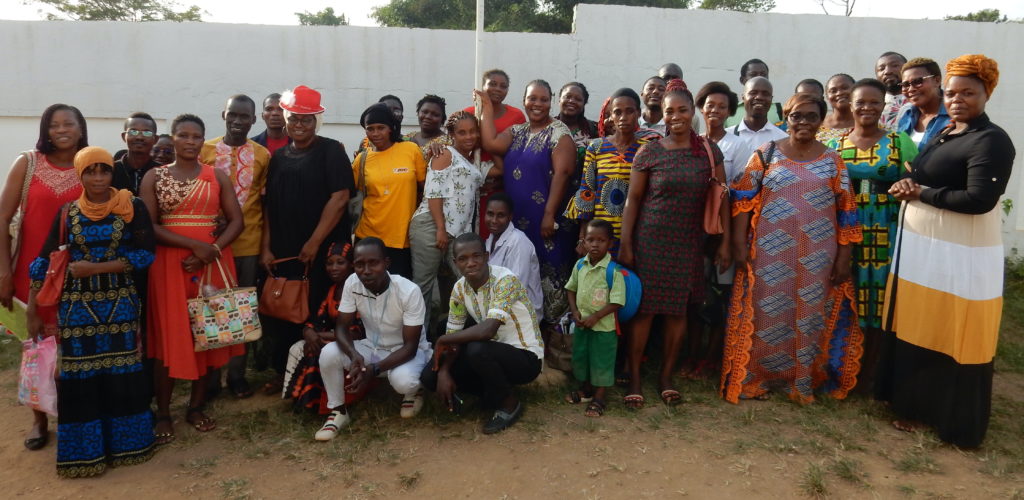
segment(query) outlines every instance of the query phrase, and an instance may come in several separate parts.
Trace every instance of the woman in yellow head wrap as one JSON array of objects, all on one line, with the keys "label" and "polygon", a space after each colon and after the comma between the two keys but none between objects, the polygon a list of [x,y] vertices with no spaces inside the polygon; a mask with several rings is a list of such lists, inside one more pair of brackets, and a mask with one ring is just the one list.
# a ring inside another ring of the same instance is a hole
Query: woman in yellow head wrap
[{"label": "woman in yellow head wrap", "polygon": [[942,440],[967,449],[981,445],[986,432],[990,415],[993,363],[1001,317],[1004,263],[1000,212],[996,207],[1010,177],[1015,151],[1009,136],[985,115],[985,107],[998,81],[997,62],[982,55],[964,55],[947,63],[944,102],[952,123],[915,158],[910,176],[896,183],[889,192],[904,201],[888,289],[883,323],[887,331],[875,389],[877,399],[890,402],[899,430],[914,430],[920,423],[934,427]]},{"label": "woman in yellow head wrap", "polygon": [[141,305],[131,271],[148,267],[154,259],[155,240],[148,213],[141,200],[132,197],[129,191],[112,189],[113,159],[107,151],[97,147],[85,147],[76,154],[73,163],[84,187],[81,196],[58,211],[43,249],[28,269],[32,280],[28,317],[30,333],[39,334],[42,324],[36,311],[36,295],[47,273],[50,253],[65,244],[70,252],[61,301],[57,308],[57,321],[61,354],[58,394],[57,473],[64,477],[85,477],[100,474],[109,466],[127,465],[147,461],[154,451],[153,415],[149,407],[151,381],[145,376],[139,346],[138,321]]}]

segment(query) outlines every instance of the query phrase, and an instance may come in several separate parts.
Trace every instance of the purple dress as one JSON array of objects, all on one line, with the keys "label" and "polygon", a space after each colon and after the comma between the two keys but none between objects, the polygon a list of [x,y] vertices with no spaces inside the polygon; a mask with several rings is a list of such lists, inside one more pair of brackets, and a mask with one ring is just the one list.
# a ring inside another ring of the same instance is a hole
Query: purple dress
[{"label": "purple dress", "polygon": [[554,238],[546,240],[541,237],[541,226],[548,197],[555,194],[562,200],[567,199],[567,193],[550,193],[551,182],[554,174],[552,152],[562,135],[571,135],[568,127],[558,120],[553,120],[546,128],[536,133],[531,133],[529,123],[518,124],[510,128],[512,143],[504,158],[504,189],[515,205],[514,225],[525,233],[534,245],[540,264],[541,286],[544,297],[544,320],[555,323],[568,309],[567,297],[564,286],[568,279],[575,259],[575,245],[578,235],[578,226],[559,213],[556,217],[558,229]]}]

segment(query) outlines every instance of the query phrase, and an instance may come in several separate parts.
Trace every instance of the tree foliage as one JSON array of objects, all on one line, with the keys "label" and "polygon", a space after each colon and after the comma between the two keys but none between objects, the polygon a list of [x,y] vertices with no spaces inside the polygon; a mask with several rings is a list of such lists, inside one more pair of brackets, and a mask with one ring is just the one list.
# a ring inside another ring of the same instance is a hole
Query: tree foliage
[{"label": "tree foliage", "polygon": [[[573,10],[578,3],[597,4],[610,4],[647,7],[684,9],[692,6],[694,0],[586,0],[581,2],[574,0],[487,0],[485,16],[485,30],[491,31],[567,33],[572,30]],[[383,26],[420,28],[469,30],[475,27],[475,0],[391,0],[389,4],[374,8],[371,16]],[[769,10],[774,7],[774,0],[703,0],[699,8],[727,10],[738,10],[750,12]]]},{"label": "tree foliage", "polygon": [[343,12],[340,16],[336,15],[332,7],[327,7],[322,10],[315,13],[311,13],[307,11],[300,13],[296,12],[295,14],[298,18],[300,24],[306,26],[335,26],[348,25],[349,23]]},{"label": "tree foliage", "polygon": [[848,17],[851,16],[857,0],[815,0],[826,15],[831,15],[828,9],[828,6],[839,7],[842,9],[843,15]]},{"label": "tree foliage", "polygon": [[988,22],[1001,23],[1008,22],[1009,20],[1006,15],[1001,15],[999,9],[982,9],[977,11],[962,15],[946,16],[944,20],[953,20],[977,22]]},{"label": "tree foliage", "polygon": [[46,13],[46,19],[52,20],[107,21],[132,21],[136,22],[153,21],[202,21],[201,16],[203,12],[198,6],[192,5],[182,10],[175,10],[180,6],[173,1],[161,0],[31,0],[35,3],[45,5],[55,9],[57,13]]}]

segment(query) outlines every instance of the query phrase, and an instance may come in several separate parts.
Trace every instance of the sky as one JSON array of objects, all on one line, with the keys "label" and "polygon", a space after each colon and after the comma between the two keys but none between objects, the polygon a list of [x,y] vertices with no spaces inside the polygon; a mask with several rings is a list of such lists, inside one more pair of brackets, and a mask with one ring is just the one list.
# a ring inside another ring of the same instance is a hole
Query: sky
[{"label": "sky", "polygon": [[[259,8],[253,8],[253,0],[178,0],[179,4],[199,6],[207,12],[202,15],[204,20],[210,22],[292,25],[298,24],[295,12],[315,12],[329,6],[333,8],[336,14],[344,13],[352,25],[365,26],[376,26],[375,22],[369,17],[372,7],[386,4],[387,0],[289,0],[285,2],[260,2]],[[961,0],[856,0],[853,12],[854,16],[940,19],[947,15],[958,15],[985,8],[996,8],[1013,19],[1024,18],[1024,0],[982,0],[977,4],[966,4]],[[45,18],[39,11],[42,7],[38,4],[26,4],[26,0],[0,0],[0,19],[35,20]],[[817,0],[776,0],[777,7],[773,12],[785,13],[822,14],[822,9]],[[841,13],[842,9],[837,0],[824,0],[831,14]]]}]

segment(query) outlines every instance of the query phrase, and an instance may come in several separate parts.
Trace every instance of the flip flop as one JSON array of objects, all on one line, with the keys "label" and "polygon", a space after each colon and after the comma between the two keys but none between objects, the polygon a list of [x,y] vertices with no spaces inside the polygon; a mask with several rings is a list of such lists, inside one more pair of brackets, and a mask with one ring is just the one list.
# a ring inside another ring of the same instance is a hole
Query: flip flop
[{"label": "flip flop", "polygon": [[605,408],[605,404],[602,400],[594,399],[587,405],[584,415],[588,417],[594,418],[603,416]]},{"label": "flip flop", "polygon": [[[188,408],[186,412],[186,421],[195,428],[198,432],[208,432],[214,430],[217,426],[216,421],[203,412],[204,408],[202,407],[197,407],[195,408]],[[192,418],[193,415],[198,415],[199,419]]]},{"label": "flip flop", "polygon": [[170,424],[171,432],[164,432],[156,433],[154,427],[154,435],[155,439],[154,443],[158,446],[170,444],[175,440],[175,435],[173,431],[173,419],[169,416],[158,416],[155,421],[158,424],[162,422],[167,422]]},{"label": "flip flop", "polygon": [[623,400],[626,407],[633,410],[638,410],[643,408],[645,403],[645,399],[643,395],[639,394],[630,394],[625,396]]},{"label": "flip flop", "polygon": [[679,391],[674,389],[666,389],[660,392],[660,397],[664,404],[670,406],[674,406],[679,405],[682,401],[682,397]]}]

